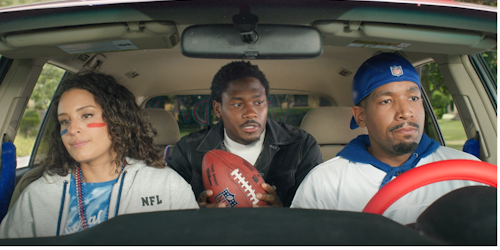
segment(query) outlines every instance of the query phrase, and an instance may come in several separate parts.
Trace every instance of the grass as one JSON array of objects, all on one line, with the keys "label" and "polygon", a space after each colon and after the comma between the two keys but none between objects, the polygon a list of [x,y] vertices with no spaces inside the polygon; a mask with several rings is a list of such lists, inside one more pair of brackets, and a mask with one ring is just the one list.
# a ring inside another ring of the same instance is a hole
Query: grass
[{"label": "grass", "polygon": [[20,134],[18,134],[15,139],[14,142],[15,147],[16,145],[16,153],[17,157],[29,156],[31,154],[36,138],[36,137],[27,136]]},{"label": "grass", "polygon": [[461,151],[464,144],[467,139],[464,129],[460,120],[438,120],[438,123],[444,138],[445,142],[447,146]]}]

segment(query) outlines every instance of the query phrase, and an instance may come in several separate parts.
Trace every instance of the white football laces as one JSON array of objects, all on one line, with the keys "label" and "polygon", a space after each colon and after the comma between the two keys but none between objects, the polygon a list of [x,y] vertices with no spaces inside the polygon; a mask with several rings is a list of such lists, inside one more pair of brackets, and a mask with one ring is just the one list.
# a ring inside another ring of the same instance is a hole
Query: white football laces
[{"label": "white football laces", "polygon": [[254,205],[258,203],[259,201],[256,197],[256,190],[252,188],[252,187],[247,180],[246,182],[245,179],[239,171],[239,169],[236,169],[231,172],[231,176],[235,176],[234,180],[237,180],[237,183],[241,185],[241,188],[244,188],[245,193],[248,193],[247,196],[250,196],[249,199],[252,203]]}]

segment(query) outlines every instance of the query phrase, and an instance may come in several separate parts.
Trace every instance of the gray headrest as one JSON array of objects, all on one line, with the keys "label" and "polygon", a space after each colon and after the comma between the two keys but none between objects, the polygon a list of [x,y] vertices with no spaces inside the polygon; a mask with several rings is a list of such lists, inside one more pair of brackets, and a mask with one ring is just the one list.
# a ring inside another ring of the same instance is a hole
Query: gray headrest
[{"label": "gray headrest", "polygon": [[157,130],[158,134],[154,141],[155,145],[172,145],[179,141],[180,135],[179,128],[177,122],[171,113],[163,109],[143,109],[148,114],[150,121],[155,129]]},{"label": "gray headrest", "polygon": [[304,117],[300,127],[312,135],[320,145],[329,144],[346,144],[361,134],[367,134],[366,128],[359,128],[352,130],[350,128],[350,121],[352,116],[351,107],[318,107],[320,108],[311,109]]}]

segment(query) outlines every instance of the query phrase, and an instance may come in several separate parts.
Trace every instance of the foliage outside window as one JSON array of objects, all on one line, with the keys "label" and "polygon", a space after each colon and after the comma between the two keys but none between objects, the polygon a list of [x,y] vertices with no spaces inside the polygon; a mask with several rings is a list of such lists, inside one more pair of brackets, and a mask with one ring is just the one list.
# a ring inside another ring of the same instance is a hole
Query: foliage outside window
[{"label": "foliage outside window", "polygon": [[65,71],[47,63],[43,68],[29,101],[18,130],[14,143],[16,147],[16,152],[18,159],[18,167],[23,167],[27,165],[20,163],[24,161],[18,157],[29,157],[33,148],[40,127],[41,121],[45,114],[59,82]]},{"label": "foliage outside window", "polygon": [[481,55],[485,61],[490,71],[496,80],[497,78],[497,52],[495,51],[489,51],[481,53]]},{"label": "foliage outside window", "polygon": [[448,113],[448,109],[452,109],[453,103],[452,99],[447,87],[444,83],[444,80],[436,63],[432,62],[427,64],[421,68],[421,82],[424,89],[429,98],[435,114],[437,119],[441,119],[444,114]]},{"label": "foliage outside window", "polygon": [[444,80],[436,63],[432,62],[418,68],[420,70],[421,80],[421,84],[430,100],[432,108],[437,119],[438,119],[438,123],[445,142],[447,146],[458,150],[462,150],[463,145],[467,139],[464,129],[456,109],[452,98],[444,82]]},{"label": "foliage outside window", "polygon": [[474,3],[484,5],[493,6],[497,6],[497,0],[455,0],[453,1],[463,2]]},{"label": "foliage outside window", "polygon": [[15,6],[29,4],[43,2],[53,2],[57,0],[0,0],[0,7]]}]

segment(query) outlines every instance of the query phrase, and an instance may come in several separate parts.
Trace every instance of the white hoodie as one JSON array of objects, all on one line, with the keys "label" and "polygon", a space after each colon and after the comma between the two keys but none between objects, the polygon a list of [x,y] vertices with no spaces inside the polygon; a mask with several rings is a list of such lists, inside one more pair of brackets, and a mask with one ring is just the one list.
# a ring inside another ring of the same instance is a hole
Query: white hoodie
[{"label": "white hoodie", "polygon": [[[118,215],[168,210],[191,209],[198,209],[199,207],[195,199],[191,186],[176,172],[169,167],[160,169],[146,166],[143,161],[127,158],[129,165],[125,166],[124,170],[120,175],[117,182],[113,186],[110,200],[108,220]],[[70,199],[69,190],[71,183],[69,174],[65,176],[55,175],[51,176],[45,173],[42,177],[28,185],[0,224],[0,238],[10,238],[41,237],[62,235],[68,216]]]}]

